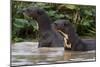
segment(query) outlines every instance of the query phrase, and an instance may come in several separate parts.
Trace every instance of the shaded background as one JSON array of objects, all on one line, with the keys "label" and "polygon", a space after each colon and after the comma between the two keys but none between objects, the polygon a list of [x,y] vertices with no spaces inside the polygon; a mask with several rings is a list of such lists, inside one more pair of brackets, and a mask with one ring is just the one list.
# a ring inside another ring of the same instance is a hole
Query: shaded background
[{"label": "shaded background", "polygon": [[30,7],[32,6],[41,8],[45,9],[45,10],[49,16],[52,20],[53,21],[57,20],[58,19],[69,19],[71,22],[75,27],[79,36],[83,38],[95,38],[96,32],[96,20],[95,22],[96,16],[96,7],[94,6],[82,5],[66,4],[61,4],[49,3],[33,2],[13,1],[12,4],[12,42],[16,42],[27,41],[25,40],[30,41],[37,41],[39,37],[38,38],[39,33],[38,31],[38,27],[36,23],[36,20],[34,20],[30,18],[26,17],[21,14],[18,14],[18,12],[24,8]]}]

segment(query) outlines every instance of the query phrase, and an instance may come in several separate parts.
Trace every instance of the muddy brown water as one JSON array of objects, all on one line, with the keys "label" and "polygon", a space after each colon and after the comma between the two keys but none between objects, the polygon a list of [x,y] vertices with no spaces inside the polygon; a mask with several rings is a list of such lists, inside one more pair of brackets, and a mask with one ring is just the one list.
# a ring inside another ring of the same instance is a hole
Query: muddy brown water
[{"label": "muddy brown water", "polygon": [[42,48],[38,48],[38,42],[18,42],[20,43],[16,43],[11,46],[11,66],[15,66],[30,65],[45,64],[60,63],[76,62],[85,61],[95,61],[95,50],[91,51],[79,52],[81,51],[64,51],[64,48],[63,47],[59,47],[58,49],[58,47],[54,48],[44,48],[46,47]]}]

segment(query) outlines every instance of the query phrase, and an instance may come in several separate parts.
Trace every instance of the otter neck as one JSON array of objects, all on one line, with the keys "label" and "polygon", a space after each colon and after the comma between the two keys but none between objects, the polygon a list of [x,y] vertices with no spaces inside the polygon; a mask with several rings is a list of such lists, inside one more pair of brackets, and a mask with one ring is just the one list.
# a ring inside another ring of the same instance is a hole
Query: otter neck
[{"label": "otter neck", "polygon": [[37,21],[39,26],[39,31],[42,31],[40,32],[45,31],[51,30],[51,21],[49,17],[45,14],[46,15],[42,15],[36,18]]}]

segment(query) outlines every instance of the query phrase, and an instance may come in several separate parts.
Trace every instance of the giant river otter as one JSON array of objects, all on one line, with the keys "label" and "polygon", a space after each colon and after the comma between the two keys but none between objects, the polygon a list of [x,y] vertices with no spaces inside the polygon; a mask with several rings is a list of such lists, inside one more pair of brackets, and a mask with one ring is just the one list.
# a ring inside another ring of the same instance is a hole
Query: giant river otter
[{"label": "giant river otter", "polygon": [[39,8],[33,7],[28,7],[30,8],[23,9],[23,14],[33,18],[36,19],[39,26],[40,39],[39,40],[39,47],[64,47],[64,46],[63,43],[64,45],[64,40],[62,36],[61,37],[60,33],[57,32],[54,28],[51,23],[52,23],[52,22],[44,10]]},{"label": "giant river otter", "polygon": [[[58,20],[54,22],[55,28],[61,33],[61,34],[66,35],[67,33],[69,41],[71,44],[70,43],[71,47],[71,50],[76,51],[81,51],[94,50],[96,49],[96,41],[94,40],[84,40],[80,39],[76,32],[74,27],[73,26],[68,20],[65,20],[61,19],[63,20]],[[59,30],[60,30],[61,31],[59,31]],[[63,33],[62,34],[62,32],[63,32]],[[65,46],[65,48],[66,48],[66,47]]]}]

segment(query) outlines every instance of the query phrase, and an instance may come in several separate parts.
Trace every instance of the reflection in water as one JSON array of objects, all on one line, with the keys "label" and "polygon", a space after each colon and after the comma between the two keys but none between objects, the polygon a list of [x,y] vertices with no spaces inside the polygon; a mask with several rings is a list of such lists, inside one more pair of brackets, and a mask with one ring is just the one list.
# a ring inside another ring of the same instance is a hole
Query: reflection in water
[{"label": "reflection in water", "polygon": [[82,61],[95,61],[95,51],[77,52],[79,51],[73,52],[75,51],[64,51],[64,48],[62,47],[58,48],[60,47],[52,48],[45,48],[47,47],[42,48],[38,48],[38,43],[36,42],[32,43],[34,42],[20,42],[22,43],[17,43],[12,45],[12,51],[11,56],[12,54],[11,62],[12,66],[27,65],[43,64],[45,64],[58,63],[67,62]]}]

